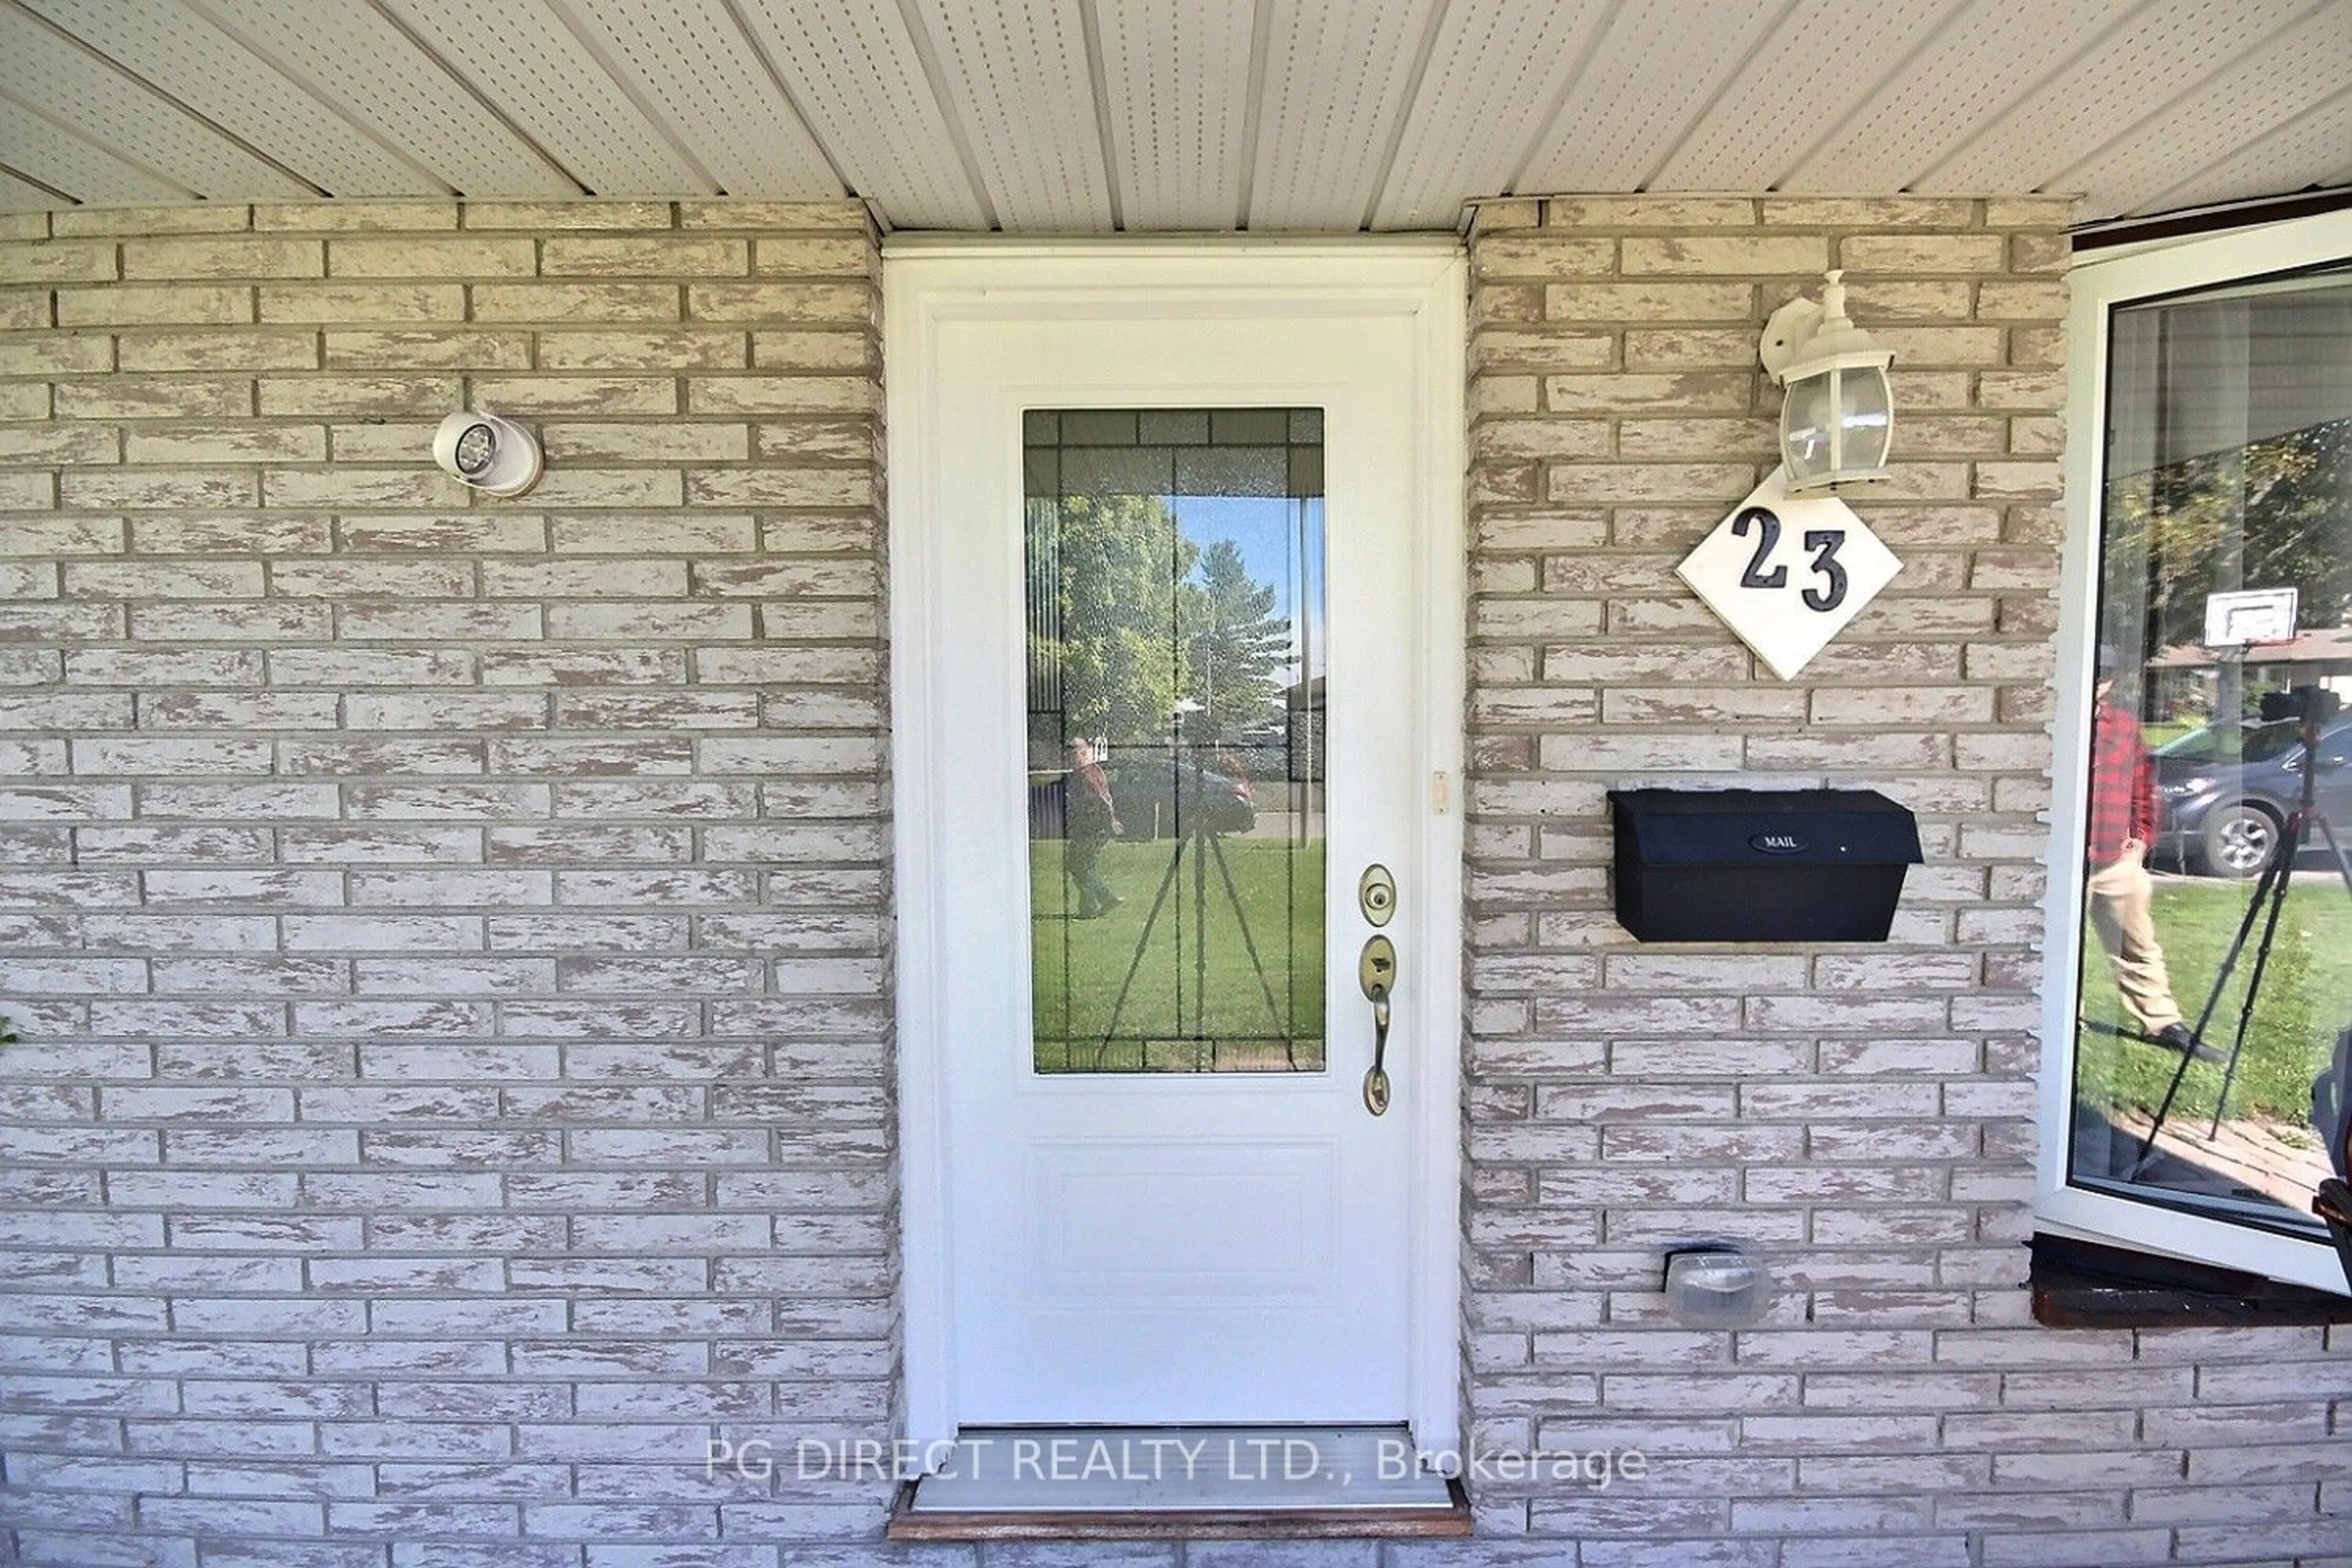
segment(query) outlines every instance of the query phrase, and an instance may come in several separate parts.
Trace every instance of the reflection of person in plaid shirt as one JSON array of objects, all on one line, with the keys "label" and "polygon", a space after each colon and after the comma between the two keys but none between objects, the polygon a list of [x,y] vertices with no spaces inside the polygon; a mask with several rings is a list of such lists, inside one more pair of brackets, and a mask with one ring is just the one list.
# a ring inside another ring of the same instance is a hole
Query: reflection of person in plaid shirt
[{"label": "reflection of person in plaid shirt", "polygon": [[2102,645],[2092,727],[2088,819],[2085,838],[2086,884],[2092,921],[2110,959],[2120,999],[2150,1041],[2172,1050],[2210,1060],[2219,1057],[2188,1028],[2174,995],[2152,917],[2153,885],[2144,860],[2156,826],[2155,774],[2136,713],[2112,700],[2120,661],[2115,648]]}]

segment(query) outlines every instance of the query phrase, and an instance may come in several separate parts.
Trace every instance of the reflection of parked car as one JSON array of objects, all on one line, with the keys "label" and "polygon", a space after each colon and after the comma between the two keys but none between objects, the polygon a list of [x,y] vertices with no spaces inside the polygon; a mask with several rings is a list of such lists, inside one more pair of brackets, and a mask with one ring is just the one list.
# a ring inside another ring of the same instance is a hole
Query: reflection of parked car
[{"label": "reflection of parked car", "polygon": [[1222,834],[1249,831],[1255,820],[1254,794],[1248,782],[1199,764],[1145,754],[1115,761],[1108,768],[1126,837],[1136,838],[1170,837],[1192,830]]},{"label": "reflection of parked car", "polygon": [[[2257,875],[2278,852],[2287,815],[2302,801],[2304,753],[2297,722],[2279,721],[2253,725],[2237,737],[2234,756],[2227,732],[2210,728],[2191,731],[2157,749],[2154,754],[2161,813],[2157,852],[2209,875],[2245,878]],[[2316,806],[2342,829],[2352,825],[2352,721],[2338,721],[2323,729],[2315,754]]]}]

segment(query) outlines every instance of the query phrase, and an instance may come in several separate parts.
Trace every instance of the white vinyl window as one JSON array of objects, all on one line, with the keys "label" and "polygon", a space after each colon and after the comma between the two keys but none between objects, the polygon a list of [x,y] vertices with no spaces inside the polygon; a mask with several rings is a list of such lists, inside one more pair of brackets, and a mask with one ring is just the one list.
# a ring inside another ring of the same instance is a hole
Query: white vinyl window
[{"label": "white vinyl window", "polygon": [[2068,514],[2052,861],[2040,1206],[2043,1228],[2343,1292],[2347,1278],[2310,1204],[2315,1185],[2336,1171],[2312,1096],[2352,1023],[2352,214],[2339,213],[2090,260],[2071,275]]}]

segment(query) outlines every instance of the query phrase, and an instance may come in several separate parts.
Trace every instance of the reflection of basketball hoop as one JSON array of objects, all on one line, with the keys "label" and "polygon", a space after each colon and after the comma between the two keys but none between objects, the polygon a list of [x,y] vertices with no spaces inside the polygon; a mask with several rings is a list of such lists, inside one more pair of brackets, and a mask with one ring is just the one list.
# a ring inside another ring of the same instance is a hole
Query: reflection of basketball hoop
[{"label": "reflection of basketball hoop", "polygon": [[2293,642],[2296,637],[2300,591],[2293,586],[2210,594],[2207,597],[2202,643],[2210,649],[2248,648],[2257,645]]}]

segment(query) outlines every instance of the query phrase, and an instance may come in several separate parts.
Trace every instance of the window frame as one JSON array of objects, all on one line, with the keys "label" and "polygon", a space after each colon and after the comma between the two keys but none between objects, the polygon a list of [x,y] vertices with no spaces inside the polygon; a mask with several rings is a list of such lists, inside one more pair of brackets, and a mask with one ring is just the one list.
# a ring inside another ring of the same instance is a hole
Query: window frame
[{"label": "window frame", "polygon": [[2105,482],[2109,323],[2116,310],[2179,292],[2239,282],[2352,258],[2352,212],[2338,211],[2212,236],[2137,246],[2079,263],[2069,273],[2071,295],[2063,336],[2066,365],[2065,541],[2061,576],[2042,994],[2042,1073],[2035,1210],[2038,1226],[2046,1233],[2236,1269],[2339,1295],[2352,1295],[2336,1253],[2325,1236],[2300,1237],[2073,1184],[2068,1177],[2083,942],[2081,851],[2088,788],[2088,735],[2099,589],[2098,501]]}]

